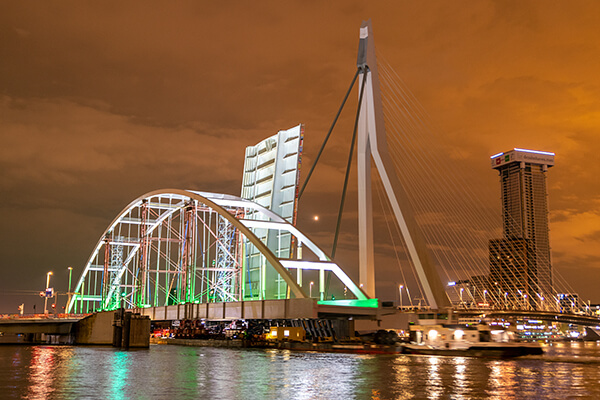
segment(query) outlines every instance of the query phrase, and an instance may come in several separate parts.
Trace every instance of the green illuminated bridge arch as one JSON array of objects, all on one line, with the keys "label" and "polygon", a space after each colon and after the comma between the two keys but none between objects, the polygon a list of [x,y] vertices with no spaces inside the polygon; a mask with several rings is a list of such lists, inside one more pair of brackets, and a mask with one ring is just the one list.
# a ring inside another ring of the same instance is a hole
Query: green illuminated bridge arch
[{"label": "green illuminated bridge arch", "polygon": [[[377,299],[371,299],[315,244],[294,226],[273,212],[253,202],[231,195],[176,189],[163,189],[144,194],[129,204],[112,222],[100,238],[87,262],[67,307],[67,312],[85,312],[116,309],[122,305],[128,308],[139,308],[187,303],[203,303],[314,297],[322,301],[335,300],[339,304],[372,304]],[[325,276],[329,272],[333,278],[327,286]],[[267,234],[278,239],[267,241]]]}]

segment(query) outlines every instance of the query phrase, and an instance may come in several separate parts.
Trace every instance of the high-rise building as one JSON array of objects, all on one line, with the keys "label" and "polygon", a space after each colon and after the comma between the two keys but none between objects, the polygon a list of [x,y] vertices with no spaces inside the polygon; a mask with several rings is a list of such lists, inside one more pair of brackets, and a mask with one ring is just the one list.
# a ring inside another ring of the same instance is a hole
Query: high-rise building
[{"label": "high-rise building", "polygon": [[497,154],[491,157],[491,166],[499,172],[501,187],[501,195],[503,222],[503,239],[490,240],[490,280],[502,285],[504,290],[512,292],[517,288],[523,296],[527,295],[532,303],[535,298],[551,297],[553,289],[549,239],[546,176],[547,169],[554,165],[554,153],[514,148],[507,152]]},{"label": "high-rise building", "polygon": [[[283,130],[253,146],[247,146],[245,154],[244,171],[242,184],[241,197],[253,201],[274,212],[291,223],[295,225],[298,201],[298,187],[303,141],[304,129],[302,124],[287,130]],[[243,283],[242,290],[244,299],[281,299],[287,297],[287,285],[284,280],[266,260],[256,248],[248,242],[245,246],[246,269],[243,274]],[[254,233],[265,242],[268,248],[279,258],[289,258],[293,256],[294,245],[291,234],[272,229],[254,228]],[[244,218],[248,219],[261,218],[259,213],[250,211]]]},{"label": "high-rise building", "polygon": [[537,288],[534,253],[530,247],[529,240],[521,238],[503,238],[501,239],[492,239],[489,243],[489,258],[490,266],[489,285],[496,299],[497,305],[505,305],[509,304],[522,305],[528,304],[535,308],[536,297],[531,297],[527,300],[526,294],[535,292]]}]

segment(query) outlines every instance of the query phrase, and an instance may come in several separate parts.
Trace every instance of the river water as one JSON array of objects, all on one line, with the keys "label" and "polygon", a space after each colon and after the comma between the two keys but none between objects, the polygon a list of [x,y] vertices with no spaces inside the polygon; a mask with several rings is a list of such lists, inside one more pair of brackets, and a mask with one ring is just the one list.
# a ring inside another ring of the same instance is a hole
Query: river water
[{"label": "river water", "polygon": [[336,353],[294,352],[283,350],[237,349],[152,345],[150,349],[123,351],[107,347],[93,347],[0,345],[0,399],[279,399],[470,399],[477,398],[506,399],[579,398],[600,399],[600,343],[570,342],[545,346],[546,354],[538,357],[506,360],[453,357],[392,355],[365,355]]}]

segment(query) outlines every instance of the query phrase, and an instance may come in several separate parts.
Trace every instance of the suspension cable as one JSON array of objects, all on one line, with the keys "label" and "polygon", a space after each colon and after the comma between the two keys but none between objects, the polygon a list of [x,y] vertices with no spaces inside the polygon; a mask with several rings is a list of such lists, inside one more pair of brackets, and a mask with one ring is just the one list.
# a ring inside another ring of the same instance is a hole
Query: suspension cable
[{"label": "suspension cable", "polygon": [[323,142],[315,160],[311,167],[304,183],[298,194],[298,200],[301,197],[307,185],[318,162],[325,147],[332,132],[343,109],[356,80],[361,69],[357,67],[357,70],[353,78],[350,86],[337,113]]},{"label": "suspension cable", "polygon": [[334,259],[336,251],[344,205],[347,189],[354,148],[355,142],[356,142],[357,130],[359,119],[363,96],[367,78],[367,71],[365,68],[363,75],[363,80],[361,86],[359,97],[359,101],[356,114],[351,143],[348,159],[343,189],[341,199],[336,228],[333,245],[332,247],[331,258]]}]

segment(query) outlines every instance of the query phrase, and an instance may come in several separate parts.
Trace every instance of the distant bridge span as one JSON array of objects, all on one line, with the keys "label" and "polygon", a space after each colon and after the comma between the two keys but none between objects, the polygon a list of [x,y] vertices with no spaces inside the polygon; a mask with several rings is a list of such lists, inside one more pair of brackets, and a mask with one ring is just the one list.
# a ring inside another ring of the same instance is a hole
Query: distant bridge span
[{"label": "distant bridge span", "polygon": [[527,310],[455,310],[455,314],[458,314],[459,317],[474,316],[481,316],[487,318],[501,318],[522,317],[526,318],[565,323],[569,323],[587,326],[600,326],[600,318],[591,316],[566,313],[559,313],[551,311]]}]

